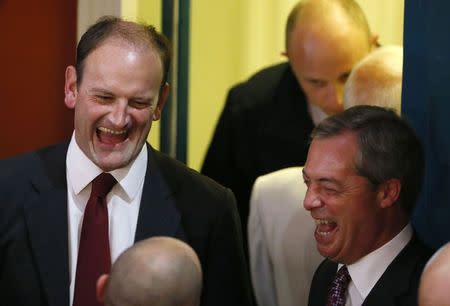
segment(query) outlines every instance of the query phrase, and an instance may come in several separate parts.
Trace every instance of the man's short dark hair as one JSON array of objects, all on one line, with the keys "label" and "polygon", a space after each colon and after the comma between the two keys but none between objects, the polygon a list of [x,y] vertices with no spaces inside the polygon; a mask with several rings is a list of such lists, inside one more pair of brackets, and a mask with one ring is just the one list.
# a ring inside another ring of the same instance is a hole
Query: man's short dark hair
[{"label": "man's short dark hair", "polygon": [[136,45],[149,45],[156,50],[161,60],[163,71],[162,86],[167,82],[172,53],[169,40],[162,34],[157,31],[153,26],[126,21],[120,18],[112,16],[103,16],[95,24],[91,25],[88,29],[82,36],[77,47],[76,61],[77,83],[79,86],[82,80],[84,65],[85,61],[89,54],[102,44],[106,39],[114,37]]},{"label": "man's short dark hair", "polygon": [[424,155],[422,146],[413,129],[392,110],[376,106],[361,105],[352,107],[345,111],[330,117],[321,122],[312,132],[312,139],[318,139],[332,137],[348,132],[353,132],[357,134],[359,151],[355,161],[355,169],[358,174],[368,179],[372,185],[376,186],[392,178],[398,178],[401,183],[399,202],[409,215],[413,210],[421,188],[424,172]]}]

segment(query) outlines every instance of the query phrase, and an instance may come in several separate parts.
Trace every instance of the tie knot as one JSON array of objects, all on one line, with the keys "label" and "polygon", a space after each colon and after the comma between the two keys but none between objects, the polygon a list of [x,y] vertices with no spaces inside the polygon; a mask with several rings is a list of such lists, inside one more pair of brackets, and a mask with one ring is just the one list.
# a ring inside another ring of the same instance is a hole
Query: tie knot
[{"label": "tie knot", "polygon": [[347,267],[344,264],[338,271],[336,274],[335,278],[337,282],[346,287],[347,287],[348,284],[351,278],[348,271]]},{"label": "tie knot", "polygon": [[344,306],[346,301],[346,294],[347,288],[351,278],[347,268],[344,264],[337,272],[333,281],[328,295],[328,299],[327,306]]},{"label": "tie knot", "polygon": [[111,174],[107,173],[102,173],[96,177],[92,182],[92,188],[91,195],[99,196],[100,197],[104,197],[110,192],[113,187],[117,182],[113,176]]}]

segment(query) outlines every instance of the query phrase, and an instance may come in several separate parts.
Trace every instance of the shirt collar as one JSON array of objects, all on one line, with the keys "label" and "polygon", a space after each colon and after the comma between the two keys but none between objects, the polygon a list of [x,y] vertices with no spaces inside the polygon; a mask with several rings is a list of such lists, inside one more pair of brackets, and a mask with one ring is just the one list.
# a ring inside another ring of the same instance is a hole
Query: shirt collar
[{"label": "shirt collar", "polygon": [[307,101],[308,111],[310,115],[315,126],[316,126],[324,119],[328,117],[328,115],[317,106]]},{"label": "shirt collar", "polygon": [[[68,177],[70,179],[74,194],[79,194],[93,179],[103,172],[100,168],[85,155],[78,145],[75,139],[75,133],[74,131],[70,142],[67,154],[66,165]],[[129,199],[132,200],[138,193],[139,189],[144,181],[147,168],[147,148],[145,144],[136,158],[125,167],[111,171],[110,172],[114,177]]]},{"label": "shirt collar", "polygon": [[[352,281],[364,300],[367,296],[390,264],[412,238],[413,231],[410,222],[396,236],[384,245],[368,254],[354,263],[347,266]],[[343,265],[339,264],[339,268]]]}]

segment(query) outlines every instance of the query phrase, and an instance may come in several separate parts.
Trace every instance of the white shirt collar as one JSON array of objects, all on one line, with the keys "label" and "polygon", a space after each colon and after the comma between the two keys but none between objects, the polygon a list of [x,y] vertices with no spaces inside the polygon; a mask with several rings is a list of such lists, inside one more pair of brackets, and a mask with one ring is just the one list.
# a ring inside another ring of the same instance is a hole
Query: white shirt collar
[{"label": "white shirt collar", "polygon": [[[75,133],[74,131],[69,145],[66,162],[67,174],[71,182],[74,194],[78,194],[96,177],[103,172],[100,168],[85,155],[78,145],[75,139]],[[136,159],[124,167],[110,172],[114,177],[129,199],[131,201],[137,195],[142,182],[145,178],[147,167],[147,148],[144,144]]]},{"label": "white shirt collar", "polygon": [[[363,300],[367,297],[374,286],[390,264],[412,238],[413,231],[410,222],[396,236],[384,245],[368,254],[354,263],[347,266],[352,281],[361,296]],[[338,269],[343,265],[340,263]]]},{"label": "white shirt collar", "polygon": [[324,119],[328,117],[328,115],[317,106],[307,101],[307,103],[308,111],[315,126],[316,126]]}]

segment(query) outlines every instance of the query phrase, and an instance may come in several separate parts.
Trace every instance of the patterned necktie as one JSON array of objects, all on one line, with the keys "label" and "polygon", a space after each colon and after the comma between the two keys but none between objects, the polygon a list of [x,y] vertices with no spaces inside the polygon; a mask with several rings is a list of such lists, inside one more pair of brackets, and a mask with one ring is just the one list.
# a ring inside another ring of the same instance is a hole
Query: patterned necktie
[{"label": "patterned necktie", "polygon": [[327,306],[344,306],[346,301],[346,293],[348,285],[351,279],[347,268],[345,265],[340,268],[336,274],[329,292],[328,297]]},{"label": "patterned necktie", "polygon": [[96,282],[100,275],[110,272],[111,266],[111,260],[109,244],[108,213],[106,198],[107,195],[116,183],[116,181],[112,175],[108,173],[102,173],[92,181],[92,190],[85,209],[78,252],[73,306],[92,306],[103,305],[96,300]]}]

